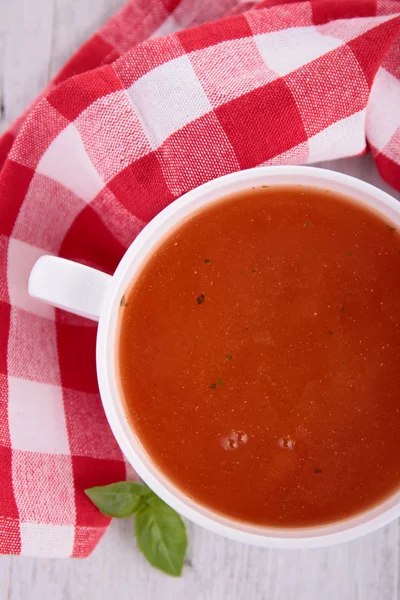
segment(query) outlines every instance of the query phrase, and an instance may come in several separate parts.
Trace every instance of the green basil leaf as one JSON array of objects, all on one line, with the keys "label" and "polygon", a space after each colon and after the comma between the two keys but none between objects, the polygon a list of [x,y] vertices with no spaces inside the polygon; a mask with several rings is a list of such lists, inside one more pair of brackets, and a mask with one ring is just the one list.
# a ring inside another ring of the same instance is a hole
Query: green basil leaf
[{"label": "green basil leaf", "polygon": [[103,486],[93,487],[85,490],[86,494],[99,510],[104,514],[111,517],[123,518],[132,515],[138,508],[142,500],[150,491],[148,487],[144,484],[132,482],[121,482]]},{"label": "green basil leaf", "polygon": [[167,574],[174,576],[180,576],[181,574],[187,548],[187,536],[185,526],[180,516],[152,492],[139,508],[135,517],[134,531],[137,539],[137,543],[140,550],[151,564]]}]

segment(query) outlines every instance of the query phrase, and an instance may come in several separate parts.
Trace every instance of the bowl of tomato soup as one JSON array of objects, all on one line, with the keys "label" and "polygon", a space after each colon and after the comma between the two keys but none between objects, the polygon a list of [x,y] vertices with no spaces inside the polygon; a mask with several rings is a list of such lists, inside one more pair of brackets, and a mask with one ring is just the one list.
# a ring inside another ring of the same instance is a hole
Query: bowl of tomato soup
[{"label": "bowl of tomato soup", "polygon": [[152,489],[169,504],[194,522],[234,539],[265,546],[310,547],[345,541],[373,530],[399,516],[400,454],[400,235],[400,209],[396,200],[377,188],[346,175],[310,167],[265,167],[231,174],[205,184],[176,200],[146,226],[125,254],[113,277],[56,257],[42,257],[35,266],[30,279],[30,294],[73,312],[99,320],[97,343],[97,369],[101,396],[111,428],[128,461]]}]

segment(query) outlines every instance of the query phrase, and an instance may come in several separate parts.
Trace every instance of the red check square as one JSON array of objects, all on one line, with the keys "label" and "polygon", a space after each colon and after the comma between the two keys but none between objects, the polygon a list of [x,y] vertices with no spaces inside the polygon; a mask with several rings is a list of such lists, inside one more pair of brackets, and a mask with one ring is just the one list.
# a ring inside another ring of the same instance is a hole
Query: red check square
[{"label": "red check square", "polygon": [[218,21],[214,23],[207,23],[201,28],[196,28],[180,31],[177,36],[186,52],[190,52],[211,46],[215,46],[220,43],[229,40],[235,40],[246,37],[250,37],[252,33],[251,29],[245,17],[240,15],[230,19]]},{"label": "red check square", "polygon": [[89,71],[81,76],[86,80],[84,85],[82,79],[71,78],[67,80],[54,89],[48,96],[48,102],[62,115],[69,121],[73,121],[78,115],[95,101],[102,97],[123,88],[122,85],[115,73],[111,65],[107,65],[95,71]]},{"label": "red check square", "polygon": [[168,205],[174,198],[166,183],[160,164],[155,153],[153,152],[134,162],[111,181],[107,185],[115,195],[119,202],[130,212],[143,222],[148,222],[155,216],[160,209]]},{"label": "red check square", "polygon": [[85,494],[83,490],[96,486],[100,486],[125,480],[125,469],[123,460],[118,461],[114,460],[98,459],[79,456],[73,456],[72,461],[75,485],[76,487],[76,526],[88,526],[105,527],[109,522],[109,518],[103,515],[93,504]]},{"label": "red check square", "polygon": [[299,110],[289,88],[283,79],[277,79],[267,85],[257,89],[215,109],[215,113],[223,128],[234,150],[241,168],[248,168],[253,167],[272,158],[305,141],[307,137]]},{"label": "red check square", "polygon": [[97,331],[96,327],[91,327],[68,325],[64,323],[56,322],[57,336],[57,344],[60,362],[61,380],[63,387],[89,393],[98,393],[95,358],[96,337]]}]

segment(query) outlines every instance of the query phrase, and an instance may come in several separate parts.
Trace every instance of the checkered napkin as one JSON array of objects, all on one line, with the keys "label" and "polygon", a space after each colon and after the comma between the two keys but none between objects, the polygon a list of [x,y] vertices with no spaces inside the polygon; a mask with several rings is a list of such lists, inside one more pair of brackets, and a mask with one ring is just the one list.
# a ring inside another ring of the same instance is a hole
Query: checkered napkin
[{"label": "checkered napkin", "polygon": [[0,552],[64,557],[89,555],[110,522],[94,508],[84,494],[83,489],[133,477],[108,427],[98,394],[95,367],[96,324],[62,312],[28,297],[27,282],[32,265],[43,254],[60,255],[112,273],[130,243],[150,219],[177,197],[205,181],[241,169],[267,164],[306,163],[363,153],[368,146],[384,179],[400,189],[400,3],[396,0],[333,0],[242,2],[238,0],[132,0],[83,47],[46,90],[40,101],[5,134],[0,143],[0,394]]}]

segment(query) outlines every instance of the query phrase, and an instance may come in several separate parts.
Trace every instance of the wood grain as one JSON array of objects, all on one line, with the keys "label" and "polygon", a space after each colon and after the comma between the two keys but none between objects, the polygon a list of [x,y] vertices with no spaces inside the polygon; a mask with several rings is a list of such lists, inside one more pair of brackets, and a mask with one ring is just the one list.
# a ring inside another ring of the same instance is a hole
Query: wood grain
[{"label": "wood grain", "polygon": [[[380,531],[350,543],[325,549],[297,551],[278,551],[247,546],[224,539],[189,523],[190,549],[189,562],[181,579],[169,578],[150,568],[136,549],[130,520],[114,522],[92,556],[85,560],[40,559],[24,557],[0,557],[0,600],[109,600],[114,598],[120,600],[264,600],[399,600],[399,524],[395,522]],[[122,0],[0,0],[0,97],[4,108],[0,115],[0,132],[19,115],[82,42],[123,4]],[[393,192],[377,175],[371,157],[360,157],[327,163],[322,166],[346,172]]]},{"label": "wood grain", "polygon": [[50,598],[54,600],[84,599],[109,600],[114,597],[120,600],[320,600],[397,600],[398,545],[399,537],[397,522],[367,537],[346,544],[324,549],[297,551],[279,551],[248,546],[224,539],[195,526],[189,525],[190,547],[190,566],[186,565],[182,579],[169,578],[150,568],[136,549],[132,534],[132,522],[128,520],[114,522],[92,556],[85,560],[69,560],[4,557],[0,559],[0,582],[4,582],[5,600],[40,600]]},{"label": "wood grain", "polygon": [[26,108],[77,49],[114,13],[124,4],[124,0],[33,0],[0,0],[0,97],[3,109],[0,113],[0,132],[13,122]]}]

